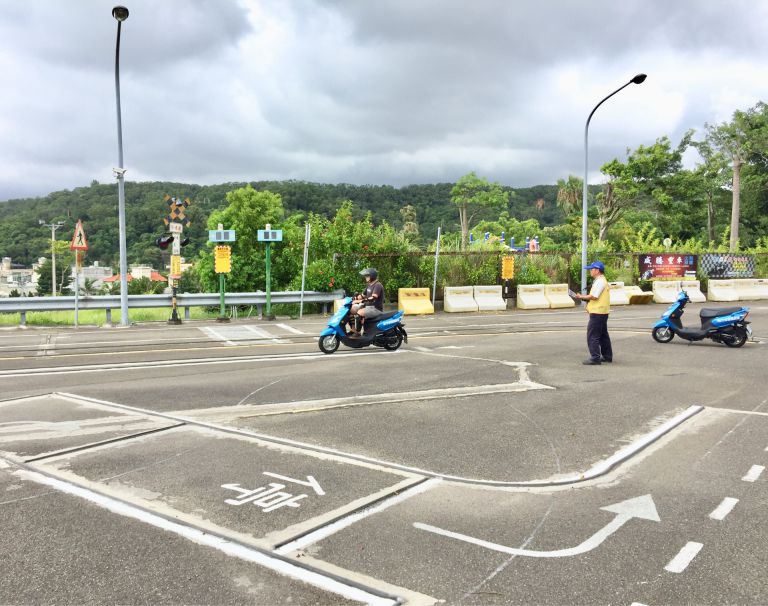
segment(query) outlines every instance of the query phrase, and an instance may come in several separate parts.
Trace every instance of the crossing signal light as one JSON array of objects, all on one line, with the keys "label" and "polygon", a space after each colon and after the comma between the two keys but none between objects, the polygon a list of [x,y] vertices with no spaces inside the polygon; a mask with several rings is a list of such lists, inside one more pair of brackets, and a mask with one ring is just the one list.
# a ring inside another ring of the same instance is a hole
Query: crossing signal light
[{"label": "crossing signal light", "polygon": [[183,247],[187,245],[190,241],[189,237],[184,237],[180,242],[180,246]]},{"label": "crossing signal light", "polygon": [[155,242],[158,247],[162,250],[166,250],[173,241],[174,240],[174,236],[170,234],[166,234],[157,238]]}]

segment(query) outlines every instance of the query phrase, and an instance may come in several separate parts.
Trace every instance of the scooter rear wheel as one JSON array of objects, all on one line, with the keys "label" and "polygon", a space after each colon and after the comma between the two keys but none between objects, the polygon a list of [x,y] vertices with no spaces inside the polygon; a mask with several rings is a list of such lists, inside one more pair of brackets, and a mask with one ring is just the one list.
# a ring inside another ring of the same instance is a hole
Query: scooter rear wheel
[{"label": "scooter rear wheel", "polygon": [[660,326],[653,329],[652,333],[653,339],[660,343],[669,343],[675,336],[673,331],[667,326]]},{"label": "scooter rear wheel", "polygon": [[385,338],[384,347],[386,350],[393,351],[399,349],[402,344],[403,340],[402,334],[399,331],[395,333],[386,337]]},{"label": "scooter rear wheel", "polygon": [[722,335],[722,341],[726,346],[734,348],[742,347],[746,343],[747,339],[747,333],[743,330],[738,329],[731,335]]},{"label": "scooter rear wheel", "polygon": [[337,351],[339,347],[340,343],[338,336],[334,334],[334,335],[321,336],[318,341],[319,349],[325,354],[331,354]]}]

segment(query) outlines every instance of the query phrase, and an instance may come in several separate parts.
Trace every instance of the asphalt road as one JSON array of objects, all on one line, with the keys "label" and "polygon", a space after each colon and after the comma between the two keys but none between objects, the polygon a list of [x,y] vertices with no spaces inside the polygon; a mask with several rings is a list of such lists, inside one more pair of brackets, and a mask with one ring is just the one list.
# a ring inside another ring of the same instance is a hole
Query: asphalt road
[{"label": "asphalt road", "polygon": [[[342,604],[346,603],[567,604],[763,604],[768,596],[766,537],[768,434],[768,304],[750,304],[755,339],[738,350],[712,343],[654,343],[649,330],[664,306],[616,308],[610,321],[615,363],[585,368],[585,315],[580,310],[432,316],[406,319],[410,342],[397,352],[341,350],[327,357],[316,348],[323,319],[135,326],[123,329],[14,329],[0,331],[0,510],[5,541],[0,542],[0,603],[69,603]],[[695,321],[698,307],[691,305],[684,320]]]}]

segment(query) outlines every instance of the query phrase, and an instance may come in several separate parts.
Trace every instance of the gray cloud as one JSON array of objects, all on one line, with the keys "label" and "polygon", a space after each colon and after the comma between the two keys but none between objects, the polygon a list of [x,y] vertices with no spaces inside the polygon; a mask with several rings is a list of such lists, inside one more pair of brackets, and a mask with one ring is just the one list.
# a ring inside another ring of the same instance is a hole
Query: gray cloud
[{"label": "gray cloud", "polygon": [[[768,10],[763,3],[642,0],[511,2],[504,0],[389,0],[383,3],[354,0],[124,0],[132,13],[122,28],[121,81],[125,156],[129,180],[156,179],[205,183],[252,179],[303,179],[328,182],[405,184],[454,180],[471,170],[515,187],[550,182],[583,171],[583,128],[587,113],[597,101],[640,71],[650,74],[647,83],[629,88],[601,107],[590,128],[590,179],[599,179],[598,166],[627,149],[668,134],[675,141],[689,128],[720,121],[760,100],[767,51],[762,38]],[[113,69],[116,22],[110,17],[111,6],[99,0],[14,2],[0,0],[0,70],[4,91],[0,101],[0,200],[110,179],[117,157]]]}]

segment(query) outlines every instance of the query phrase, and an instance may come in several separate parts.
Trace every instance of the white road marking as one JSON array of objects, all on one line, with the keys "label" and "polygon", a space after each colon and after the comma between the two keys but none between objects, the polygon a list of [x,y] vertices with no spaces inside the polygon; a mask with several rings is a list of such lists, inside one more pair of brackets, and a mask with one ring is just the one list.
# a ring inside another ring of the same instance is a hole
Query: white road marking
[{"label": "white road marking", "polygon": [[578,555],[591,551],[597,547],[632,518],[639,518],[659,522],[658,514],[651,495],[644,495],[640,497],[629,499],[619,503],[600,508],[618,514],[614,519],[576,547],[550,551],[541,551],[507,547],[465,535],[418,522],[413,524],[414,527],[448,537],[511,555],[546,558],[567,557]]},{"label": "white road marking", "polygon": [[240,406],[252,396],[260,391],[269,387],[281,381],[283,379],[278,379],[253,391],[246,396],[237,403],[236,406]]},{"label": "white road marking", "polygon": [[276,326],[281,328],[289,332],[299,335],[305,335],[308,334],[289,325],[282,323],[277,323]]},{"label": "white road marking", "polygon": [[381,597],[310,570],[308,570],[244,545],[235,543],[187,525],[167,519],[109,497],[97,493],[77,485],[30,471],[20,470],[15,475],[34,482],[52,487],[59,491],[85,499],[115,514],[134,519],[180,536],[201,545],[216,549],[228,555],[258,564],[278,573],[309,584],[351,600],[379,606],[396,606],[397,600]]},{"label": "white road marking", "polygon": [[266,330],[261,328],[248,325],[243,326],[246,330],[255,334],[260,338],[270,340],[274,343],[283,343],[281,344],[289,343],[289,341],[279,338],[272,334]]},{"label": "white road marking", "polygon": [[24,369],[0,371],[0,377],[18,377],[38,375],[73,374],[88,372],[103,372],[119,370],[138,370],[146,368],[177,368],[181,366],[232,364],[255,362],[270,362],[282,360],[323,360],[328,361],[342,359],[352,356],[383,355],[403,355],[404,352],[368,351],[364,352],[349,352],[337,353],[331,356],[320,352],[277,355],[268,355],[227,357],[199,358],[171,360],[162,360],[143,362],[109,363],[66,367],[62,366],[32,369]]},{"label": "white road marking", "polygon": [[669,563],[665,568],[665,570],[675,573],[682,573],[699,552],[703,546],[703,544],[696,542],[688,542],[680,551]]},{"label": "white road marking", "polygon": [[732,510],[739,501],[739,499],[729,497],[723,498],[723,500],[713,512],[709,514],[709,517],[716,520],[723,520]]},{"label": "white road marking", "polygon": [[760,465],[753,465],[748,472],[742,479],[744,481],[751,482],[755,482],[759,478],[763,471],[764,471],[765,467]]},{"label": "white road marking", "polygon": [[414,346],[413,349],[423,352],[430,352],[431,350],[425,347],[421,346]]},{"label": "white road marking", "polygon": [[235,343],[229,340],[223,335],[214,329],[210,327],[201,327],[199,329],[207,334],[212,338],[218,341],[223,341],[227,345],[235,345]]},{"label": "white road marking", "polygon": [[315,543],[326,538],[347,527],[371,515],[378,513],[411,497],[429,490],[441,482],[440,478],[432,478],[400,493],[373,506],[348,516],[288,543],[275,550],[277,554],[287,554]]},{"label": "white road marking", "polygon": [[310,475],[307,476],[307,481],[300,480],[270,472],[263,472],[263,474],[274,478],[310,487],[315,491],[317,495],[325,495],[325,492],[314,477]]}]

